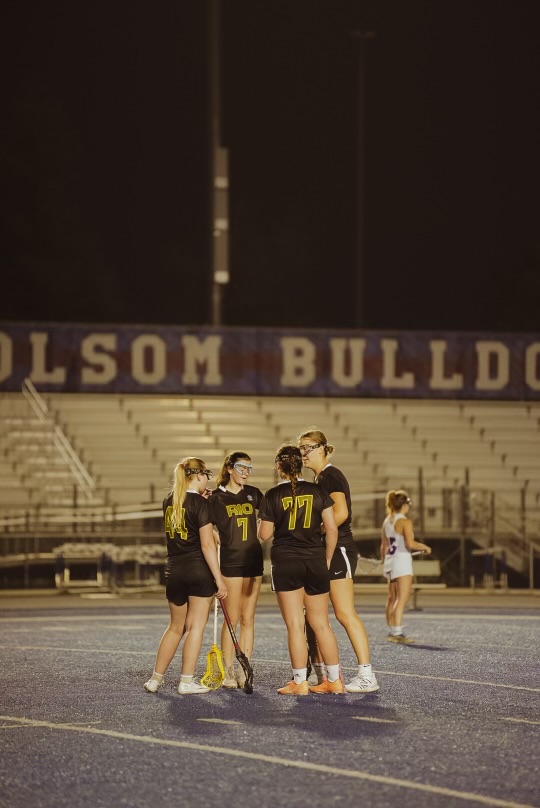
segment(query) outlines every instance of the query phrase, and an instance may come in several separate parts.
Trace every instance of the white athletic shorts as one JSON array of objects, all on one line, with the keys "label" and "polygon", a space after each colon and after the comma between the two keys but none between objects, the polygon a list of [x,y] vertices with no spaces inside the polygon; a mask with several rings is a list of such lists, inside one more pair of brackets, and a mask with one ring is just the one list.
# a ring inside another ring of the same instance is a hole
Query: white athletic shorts
[{"label": "white athletic shorts", "polygon": [[392,555],[386,555],[383,567],[383,573],[388,580],[393,580],[408,575],[413,575],[412,557],[409,552],[398,552]]}]

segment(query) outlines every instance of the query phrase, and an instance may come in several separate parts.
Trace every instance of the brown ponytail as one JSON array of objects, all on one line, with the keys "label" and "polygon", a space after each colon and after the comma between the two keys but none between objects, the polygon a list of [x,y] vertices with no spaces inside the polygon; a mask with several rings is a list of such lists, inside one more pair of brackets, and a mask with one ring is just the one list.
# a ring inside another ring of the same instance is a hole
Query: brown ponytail
[{"label": "brown ponytail", "polygon": [[408,493],[402,489],[394,490],[388,491],[386,498],[386,509],[388,514],[398,513],[405,504],[410,504],[410,498]]}]

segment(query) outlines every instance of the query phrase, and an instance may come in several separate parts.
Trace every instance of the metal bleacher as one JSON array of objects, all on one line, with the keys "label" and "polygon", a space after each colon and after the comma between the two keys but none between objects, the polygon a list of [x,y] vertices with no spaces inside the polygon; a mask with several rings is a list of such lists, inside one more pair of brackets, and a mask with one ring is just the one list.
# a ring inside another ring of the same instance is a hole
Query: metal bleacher
[{"label": "metal bleacher", "polygon": [[377,536],[388,488],[406,487],[423,506],[421,528],[426,535],[448,535],[464,529],[474,530],[479,543],[492,544],[503,536],[512,539],[516,553],[519,543],[540,538],[540,403],[369,399],[187,396],[51,393],[33,396],[5,392],[0,397],[0,484],[0,535],[12,539],[18,530],[28,532],[47,515],[56,514],[55,535],[67,541],[75,523],[79,532],[92,529],[109,539],[113,523],[119,539],[123,532],[143,538],[169,487],[174,466],[183,456],[200,456],[214,472],[219,470],[227,453],[238,448],[250,453],[256,470],[250,482],[264,491],[276,482],[273,460],[277,446],[313,426],[322,430],[336,449],[331,459],[347,474],[353,496],[355,536]]}]

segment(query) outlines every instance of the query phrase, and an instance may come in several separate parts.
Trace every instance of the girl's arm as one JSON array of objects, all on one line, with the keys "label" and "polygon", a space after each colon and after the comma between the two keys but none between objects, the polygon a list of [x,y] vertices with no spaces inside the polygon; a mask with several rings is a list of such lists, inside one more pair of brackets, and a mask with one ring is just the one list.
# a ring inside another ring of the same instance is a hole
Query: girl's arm
[{"label": "girl's arm", "polygon": [[331,560],[337,544],[338,534],[338,528],[334,512],[334,506],[330,506],[322,511],[322,523],[326,535],[325,540],[327,567],[330,568]]},{"label": "girl's arm", "polygon": [[274,523],[269,521],[263,520],[261,518],[258,531],[258,536],[261,540],[266,541],[273,537],[274,529]]},{"label": "girl's arm", "polygon": [[384,528],[381,528],[381,535],[380,554],[381,560],[384,561],[387,552],[388,546],[386,535]]},{"label": "girl's arm", "polygon": [[217,554],[217,550],[213,534],[212,524],[210,523],[198,529],[199,531],[202,552],[217,586],[216,598],[221,599],[227,597],[227,590],[220,571]]},{"label": "girl's arm", "polygon": [[400,520],[401,524],[398,526],[402,527],[402,531],[396,531],[398,532],[402,532],[406,545],[409,550],[419,550],[429,554],[431,553],[431,548],[424,544],[415,540],[413,530],[412,521],[408,519]]},{"label": "girl's arm", "polygon": [[334,503],[333,508],[336,523],[338,527],[345,522],[349,515],[345,495],[343,492],[333,492],[329,494]]}]

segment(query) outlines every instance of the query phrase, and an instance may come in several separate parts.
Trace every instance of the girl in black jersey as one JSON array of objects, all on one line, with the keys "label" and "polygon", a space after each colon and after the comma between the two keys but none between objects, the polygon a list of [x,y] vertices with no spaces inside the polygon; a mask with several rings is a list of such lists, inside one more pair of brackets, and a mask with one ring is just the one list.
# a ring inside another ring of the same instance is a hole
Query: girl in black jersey
[{"label": "girl in black jersey", "polygon": [[[211,516],[219,534],[221,571],[228,592],[227,607],[234,629],[240,623],[239,642],[241,649],[248,658],[252,655],[254,640],[254,622],[255,610],[261,586],[263,571],[263,557],[261,545],[257,535],[257,512],[263,496],[259,489],[247,484],[247,480],[253,469],[250,456],[243,451],[234,451],[226,457],[210,500]],[[228,688],[244,687],[245,675],[241,668],[235,673],[234,665],[235,651],[227,625],[222,626],[221,643],[226,672],[222,686]]]},{"label": "girl in black jersey", "polygon": [[[330,598],[337,619],[345,629],[357,658],[358,666],[358,674],[345,686],[346,692],[363,693],[375,692],[380,689],[371,665],[368,638],[364,625],[355,611],[353,580],[358,558],[358,552],[352,535],[351,524],[352,516],[350,490],[347,480],[343,473],[329,462],[329,457],[333,451],[333,446],[329,445],[324,434],[316,428],[311,428],[300,435],[298,442],[304,466],[313,470],[316,481],[332,499],[335,518],[338,528],[338,540],[330,568]],[[319,682],[324,681],[325,676],[323,663],[320,659],[314,663]],[[314,644],[310,635],[310,629],[308,624],[306,629],[311,648]]]},{"label": "girl in black jersey", "polygon": [[181,677],[178,687],[178,694],[205,694],[210,690],[193,680],[213,597],[224,598],[227,592],[219,567],[207,496],[207,483],[212,474],[206,467],[204,461],[193,457],[187,457],[175,466],[172,490],[163,502],[163,509],[167,550],[167,560],[165,574],[166,596],[169,603],[170,619],[169,625],[162,637],[158,648],[153,674],[143,687],[149,692],[156,693],[163,681],[166,672],[184,635]]},{"label": "girl in black jersey", "polygon": [[[333,511],[333,502],[319,485],[299,479],[303,459],[297,446],[285,445],[279,450],[275,461],[277,471],[283,482],[266,492],[260,510],[260,539],[267,540],[274,537],[271,549],[272,583],[288,633],[288,643],[294,678],[277,692],[284,695],[308,695],[309,691],[316,693],[344,693],[344,688],[341,680],[337,640],[329,624],[328,609],[330,583],[328,571],[337,539],[337,528]],[[308,687],[307,677],[304,609],[327,667],[327,679],[322,686]],[[321,521],[326,532],[326,549],[323,544],[321,534]]]}]

